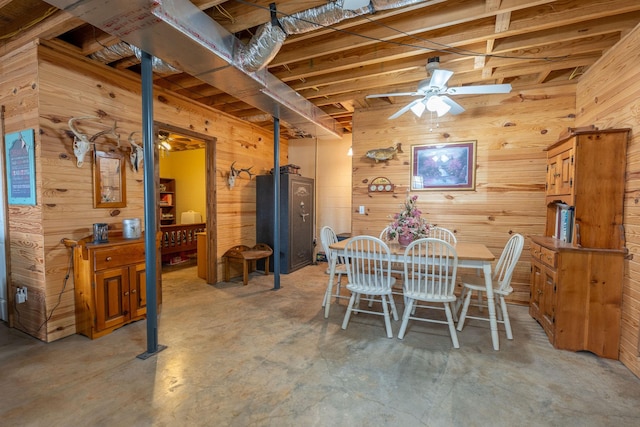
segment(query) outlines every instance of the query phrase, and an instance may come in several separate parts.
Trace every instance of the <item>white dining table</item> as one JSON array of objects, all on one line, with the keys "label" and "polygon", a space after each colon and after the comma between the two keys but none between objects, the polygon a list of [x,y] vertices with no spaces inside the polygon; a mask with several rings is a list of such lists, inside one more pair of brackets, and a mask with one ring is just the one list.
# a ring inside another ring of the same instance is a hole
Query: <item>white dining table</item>
[{"label": "white dining table", "polygon": [[[455,247],[458,258],[458,268],[468,268],[482,271],[485,281],[491,333],[492,341],[494,350],[499,350],[499,339],[491,271],[492,263],[496,258],[493,254],[484,244],[478,243],[467,243],[458,241]],[[329,249],[336,252],[327,258],[331,259],[328,288],[328,295],[332,294],[337,258],[345,255],[344,250],[349,240],[347,239],[329,245]],[[388,244],[391,254],[391,262],[404,263],[404,256],[405,248],[394,242]],[[330,298],[326,301],[324,317],[328,319],[330,308]]]}]

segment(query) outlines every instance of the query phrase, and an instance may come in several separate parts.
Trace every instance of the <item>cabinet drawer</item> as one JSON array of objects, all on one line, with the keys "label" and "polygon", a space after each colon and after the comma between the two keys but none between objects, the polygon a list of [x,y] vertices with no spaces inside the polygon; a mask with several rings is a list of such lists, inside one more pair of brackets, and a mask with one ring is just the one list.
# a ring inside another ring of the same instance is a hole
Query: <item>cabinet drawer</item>
[{"label": "cabinet drawer", "polygon": [[99,270],[126,265],[141,263],[145,261],[145,246],[143,242],[138,244],[134,244],[100,249],[94,251],[93,261],[95,270]]},{"label": "cabinet drawer", "polygon": [[533,242],[532,242],[530,247],[532,259],[538,260],[547,265],[554,268],[557,266],[557,252],[541,246]]}]

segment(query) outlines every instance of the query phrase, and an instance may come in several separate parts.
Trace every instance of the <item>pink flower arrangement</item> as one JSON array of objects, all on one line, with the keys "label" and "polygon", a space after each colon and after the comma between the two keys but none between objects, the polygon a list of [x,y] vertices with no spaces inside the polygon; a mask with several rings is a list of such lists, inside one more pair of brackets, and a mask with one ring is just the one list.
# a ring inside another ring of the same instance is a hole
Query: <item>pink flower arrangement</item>
[{"label": "pink flower arrangement", "polygon": [[416,204],[418,197],[415,195],[411,197],[408,197],[402,206],[403,210],[400,212],[393,215],[393,220],[388,227],[388,236],[391,240],[401,236],[413,240],[429,236],[430,225],[425,219],[421,217],[422,212],[417,208]]}]

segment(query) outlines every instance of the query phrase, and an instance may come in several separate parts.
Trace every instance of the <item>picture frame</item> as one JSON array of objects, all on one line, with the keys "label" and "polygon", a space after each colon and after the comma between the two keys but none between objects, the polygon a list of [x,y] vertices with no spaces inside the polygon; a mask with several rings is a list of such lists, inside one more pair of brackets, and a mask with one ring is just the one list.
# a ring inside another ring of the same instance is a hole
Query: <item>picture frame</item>
[{"label": "picture frame", "polygon": [[34,129],[26,129],[18,132],[8,133],[5,136],[5,158],[7,183],[8,205],[36,205],[35,162],[35,154]]},{"label": "picture frame", "polygon": [[412,191],[461,190],[475,190],[476,154],[477,140],[460,142],[412,145],[411,150],[411,174],[410,179]]},{"label": "picture frame", "polygon": [[123,155],[113,152],[105,152],[95,150],[94,155],[93,173],[94,177],[93,183],[94,185],[94,208],[113,208],[126,207],[126,181]]}]

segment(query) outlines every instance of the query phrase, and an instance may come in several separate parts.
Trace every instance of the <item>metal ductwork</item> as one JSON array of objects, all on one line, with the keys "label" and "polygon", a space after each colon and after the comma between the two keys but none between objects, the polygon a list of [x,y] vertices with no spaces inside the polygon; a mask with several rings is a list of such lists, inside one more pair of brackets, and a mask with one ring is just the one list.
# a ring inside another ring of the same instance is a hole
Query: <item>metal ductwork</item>
[{"label": "metal ductwork", "polygon": [[92,54],[92,58],[107,63],[133,55],[140,59],[142,50],[153,55],[153,68],[157,73],[169,74],[184,71],[220,89],[281,120],[285,125],[299,129],[298,134],[341,136],[341,131],[337,123],[329,116],[264,69],[279,51],[287,35],[305,33],[368,13],[402,7],[423,2],[428,0],[371,0],[367,6],[354,10],[343,9],[341,0],[277,19],[277,26],[269,22],[262,26],[246,46],[188,0],[45,0],[49,3],[125,41]]},{"label": "metal ductwork", "polygon": [[250,72],[258,71],[266,66],[273,59],[280,49],[287,35],[302,34],[324,27],[330,26],[358,16],[379,11],[403,7],[426,1],[427,0],[371,0],[368,5],[351,11],[342,7],[342,1],[328,2],[327,4],[276,19],[279,25],[274,25],[270,22],[261,26],[249,43],[245,46],[240,46],[237,51],[236,62],[241,67]]},{"label": "metal ductwork", "polygon": [[[140,49],[125,42],[120,42],[106,47],[101,50],[89,55],[91,59],[107,64],[129,57],[133,55],[140,61],[143,53]],[[162,60],[156,57],[152,57],[152,67],[154,72],[166,75],[181,73],[182,71],[174,67]]]},{"label": "metal ductwork", "polygon": [[209,84],[218,88],[311,136],[341,137],[342,132],[339,124],[324,112],[267,71],[247,72],[236,64],[234,58],[234,48],[239,42],[234,36],[190,2],[185,0],[45,0],[50,4],[132,45]]}]

